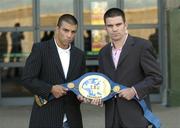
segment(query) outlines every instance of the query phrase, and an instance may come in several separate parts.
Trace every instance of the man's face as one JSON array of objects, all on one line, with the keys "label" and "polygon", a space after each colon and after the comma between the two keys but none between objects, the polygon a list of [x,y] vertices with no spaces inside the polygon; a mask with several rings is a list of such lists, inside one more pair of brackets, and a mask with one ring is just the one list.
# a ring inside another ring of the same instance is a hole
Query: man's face
[{"label": "man's face", "polygon": [[106,29],[108,33],[108,34],[110,37],[112,41],[112,42],[116,42],[121,40],[126,35],[127,31],[127,24],[125,23],[124,22],[121,16],[115,16],[117,17],[112,17],[106,18],[106,24],[105,22]]},{"label": "man's face", "polygon": [[57,32],[58,46],[60,46],[62,48],[68,48],[70,43],[74,40],[77,29],[77,25],[73,25],[68,23],[64,21],[63,21],[60,27],[57,27]]}]

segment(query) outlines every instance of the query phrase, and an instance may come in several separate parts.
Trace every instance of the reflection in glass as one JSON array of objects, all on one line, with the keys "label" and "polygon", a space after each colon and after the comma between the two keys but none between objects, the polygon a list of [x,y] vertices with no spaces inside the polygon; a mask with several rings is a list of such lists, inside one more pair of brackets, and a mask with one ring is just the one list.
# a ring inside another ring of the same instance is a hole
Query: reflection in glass
[{"label": "reflection in glass", "polygon": [[84,24],[100,25],[104,24],[103,17],[104,14],[106,10],[112,7],[116,7],[116,0],[86,0],[83,2],[84,6],[83,4],[84,10],[83,8],[84,18]]},{"label": "reflection in glass", "polygon": [[85,30],[83,34],[84,36],[84,50],[87,51],[91,51],[92,47],[92,37],[91,30]]},{"label": "reflection in glass", "polygon": [[24,88],[21,82],[22,68],[23,67],[18,67],[14,68],[10,67],[11,68],[2,68],[0,69],[1,71],[1,91],[2,91],[1,93],[2,97],[17,97],[32,96],[32,95],[29,91]]},{"label": "reflection in glass", "polygon": [[0,62],[4,62],[5,60],[5,54],[7,53],[8,49],[8,43],[7,36],[7,32],[2,32],[0,35]]},{"label": "reflection in glass", "polygon": [[15,23],[18,22],[22,25],[20,26],[32,26],[32,0],[1,0],[0,9],[0,16],[1,18],[0,23],[0,27],[10,27],[14,26]]},{"label": "reflection in glass", "polygon": [[73,0],[64,0],[66,1],[58,0],[44,0],[40,2],[40,25],[43,26],[54,26],[52,27],[56,26],[57,20],[59,17],[60,16],[65,13],[73,14]]},{"label": "reflection in glass", "polygon": [[137,36],[143,38],[144,38],[151,41],[154,48],[157,54],[158,54],[159,50],[157,49],[159,49],[158,36],[158,29],[131,29],[127,31],[130,32],[128,33],[134,36]]},{"label": "reflection in glass", "polygon": [[53,30],[51,31],[47,31],[41,32],[41,41],[46,41],[52,39],[54,36],[54,31]]},{"label": "reflection in glass", "polygon": [[97,2],[92,1],[91,4],[91,22],[92,26],[94,24],[103,24],[103,15],[107,8],[107,2],[103,1]]},{"label": "reflection in glass", "polygon": [[157,54],[159,54],[159,50],[158,46],[159,48],[158,41],[158,29],[155,29],[155,32],[153,33],[149,36],[149,40],[151,41],[154,48]]},{"label": "reflection in glass", "polygon": [[33,39],[32,32],[26,32],[15,31],[11,32],[1,32],[0,35],[0,50],[3,52],[0,52],[0,62],[6,63],[9,62],[20,62],[25,61],[25,60],[29,54],[31,50],[33,42]]},{"label": "reflection in glass", "polygon": [[92,30],[92,40],[93,38],[92,43],[92,49],[91,50],[95,52],[99,51],[103,46],[107,44],[108,40],[107,32],[104,30]]},{"label": "reflection in glass", "polygon": [[146,23],[144,24],[151,23],[157,23],[158,21],[157,14],[158,16],[157,0],[134,0],[136,1],[132,0],[124,0],[125,8],[126,18],[128,22],[129,23],[133,24],[134,22],[134,24],[139,23]]},{"label": "reflection in glass", "polygon": [[84,48],[88,57],[93,57],[97,56],[100,49],[109,42],[109,38],[105,30],[85,30],[84,33]]},{"label": "reflection in glass", "polygon": [[[11,44],[12,47],[10,53],[12,56],[10,58],[10,62],[19,62],[20,60],[20,56],[18,56],[22,54],[22,40],[24,39],[24,35],[23,32],[14,31],[16,32],[12,32],[11,34],[11,38],[12,46]],[[20,27],[20,23],[15,23],[14,27]]]}]

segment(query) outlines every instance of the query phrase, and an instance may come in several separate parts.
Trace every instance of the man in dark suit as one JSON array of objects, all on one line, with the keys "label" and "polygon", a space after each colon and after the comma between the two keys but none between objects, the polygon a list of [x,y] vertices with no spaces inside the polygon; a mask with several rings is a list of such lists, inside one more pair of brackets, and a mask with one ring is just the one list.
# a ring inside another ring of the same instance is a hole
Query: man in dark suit
[{"label": "man in dark suit", "polygon": [[144,39],[136,37],[129,35],[127,29],[127,25],[124,12],[120,9],[116,8],[111,8],[104,14],[104,19],[106,30],[111,40],[111,42],[101,49],[99,55],[99,61],[100,71],[112,79],[113,81],[121,84],[127,86],[127,88],[120,91],[118,95],[111,99],[105,102],[105,128],[144,128],[148,127],[149,122],[144,118],[142,110],[136,100],[131,99],[135,96],[138,100],[144,99],[149,108],[150,108],[149,94],[153,89],[158,88],[162,81],[162,77],[160,71],[159,65],[156,60],[155,54],[152,46],[150,42]]},{"label": "man in dark suit", "polygon": [[78,25],[77,21],[75,17],[69,14],[64,14],[59,18],[55,32],[54,38],[50,40],[34,44],[32,50],[29,57],[28,57],[25,65],[22,79],[25,87],[31,92],[36,95],[40,96],[43,98],[48,99],[48,96],[53,95],[56,99],[49,102],[44,106],[40,107],[34,102],[31,115],[29,128],[70,128],[81,128],[83,127],[82,123],[82,119],[80,109],[80,103],[78,99],[74,93],[69,91],[61,85],[63,84],[72,81],[80,77],[84,73],[85,69],[85,60],[84,53],[79,49],[71,45],[71,42],[73,42],[77,29]]}]

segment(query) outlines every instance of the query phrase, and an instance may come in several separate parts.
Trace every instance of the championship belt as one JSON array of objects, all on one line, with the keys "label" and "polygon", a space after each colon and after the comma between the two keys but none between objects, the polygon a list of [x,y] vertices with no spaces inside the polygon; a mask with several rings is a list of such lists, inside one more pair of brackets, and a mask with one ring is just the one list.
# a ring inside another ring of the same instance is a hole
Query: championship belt
[{"label": "championship belt", "polygon": [[[74,92],[77,95],[81,95],[86,98],[91,100],[96,99],[100,99],[103,101],[105,101],[115,96],[121,90],[127,88],[127,87],[114,82],[109,78],[103,74],[101,73],[94,72],[90,72],[83,75],[79,78],[71,82],[64,84],[61,85],[65,87],[70,91]],[[135,96],[133,99],[137,101],[142,109],[144,113],[144,117],[152,124],[154,128],[160,128],[160,121],[148,108],[144,100],[138,100]],[[55,98],[52,94],[48,98],[48,100],[44,99],[39,96],[35,95],[35,100],[36,102],[40,107],[46,104]]]}]

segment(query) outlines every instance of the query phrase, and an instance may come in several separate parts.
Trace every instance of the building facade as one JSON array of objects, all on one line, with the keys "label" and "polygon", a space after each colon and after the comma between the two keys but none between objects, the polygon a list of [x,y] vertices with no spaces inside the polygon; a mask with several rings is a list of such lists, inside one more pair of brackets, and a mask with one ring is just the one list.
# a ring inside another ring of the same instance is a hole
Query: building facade
[{"label": "building facade", "polygon": [[[64,1],[60,0],[10,0],[1,0],[0,3],[0,53],[0,105],[23,105],[32,103],[33,95],[30,93],[22,86],[20,78],[25,61],[31,50],[33,44],[42,40],[47,40],[53,37],[54,31],[58,17],[65,13],[69,13],[75,15],[79,22],[79,26],[76,39],[73,44],[86,52],[86,58],[87,71],[97,71],[98,69],[97,55],[99,50],[109,41],[106,31],[104,30],[103,17],[104,12],[109,8],[114,7],[118,7],[124,9],[127,17],[128,25],[128,32],[131,34],[142,37],[151,41],[156,51],[160,63],[164,78],[165,78],[161,87],[160,91],[155,91],[151,96],[151,101],[162,103],[167,106],[168,102],[168,70],[167,47],[167,34],[166,15],[167,3],[173,3],[172,1],[158,0],[118,0],[68,0]],[[175,6],[178,4],[173,4],[168,7],[170,8]],[[179,1],[174,1],[174,3],[179,3]]]}]

